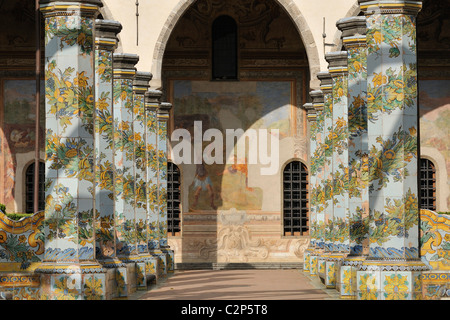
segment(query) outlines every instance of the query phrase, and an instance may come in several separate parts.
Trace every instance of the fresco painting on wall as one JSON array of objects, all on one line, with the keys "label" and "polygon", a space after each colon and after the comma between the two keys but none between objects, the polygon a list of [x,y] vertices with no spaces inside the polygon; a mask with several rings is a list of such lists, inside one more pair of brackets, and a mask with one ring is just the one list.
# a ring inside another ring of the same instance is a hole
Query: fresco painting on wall
[{"label": "fresco painting on wall", "polygon": [[[421,147],[429,147],[437,149],[446,160],[446,164],[447,174],[450,174],[450,131],[449,127],[450,119],[450,80],[421,80],[419,88],[420,118],[421,118],[420,125]],[[447,199],[447,207],[450,207],[450,195]],[[450,189],[450,175],[446,178]]]},{"label": "fresco painting on wall", "polygon": [[[3,111],[3,130],[4,139],[2,148],[3,156],[3,186],[4,190],[2,202],[7,206],[7,211],[12,211],[15,207],[14,191],[16,180],[16,171],[24,168],[17,168],[17,155],[35,151],[35,121],[36,117],[35,104],[35,80],[25,79],[6,79],[2,81]],[[40,118],[40,136],[43,137],[44,133],[43,129],[45,125],[45,114],[43,111],[43,92],[44,84],[42,81],[41,87],[42,96]],[[40,145],[40,150],[43,151],[45,141],[41,138]]]},{"label": "fresco painting on wall", "polygon": [[[293,111],[293,81],[264,81],[216,82],[181,80],[172,80],[173,95],[172,99],[174,107],[174,129],[182,128],[189,130],[192,139],[194,135],[194,121],[201,121],[203,134],[207,129],[217,129],[221,131],[225,139],[227,129],[241,129],[245,132],[249,129],[279,129],[280,140],[292,136],[291,125],[291,119]],[[224,140],[223,146],[224,164],[208,164],[187,165],[195,171],[193,181],[186,181],[189,185],[189,210],[225,210],[233,208],[240,210],[260,210],[262,205],[262,189],[249,186],[249,173],[251,164],[247,164],[249,155],[247,145],[245,157],[246,164],[239,164],[236,155],[226,155],[226,144]],[[206,141],[202,145],[203,150],[212,142]]]}]

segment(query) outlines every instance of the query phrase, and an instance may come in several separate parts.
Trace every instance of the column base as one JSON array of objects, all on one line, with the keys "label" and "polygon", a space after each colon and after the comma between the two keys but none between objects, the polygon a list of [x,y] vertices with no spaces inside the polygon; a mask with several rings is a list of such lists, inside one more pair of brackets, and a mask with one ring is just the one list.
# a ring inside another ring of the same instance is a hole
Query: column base
[{"label": "column base", "polygon": [[174,251],[169,248],[171,247],[167,246],[163,246],[165,247],[161,247],[161,251],[166,255],[166,273],[169,274],[174,273],[174,264],[175,266],[174,259]]},{"label": "column base", "polygon": [[361,264],[366,260],[366,256],[348,256],[342,260],[339,270],[339,280],[337,284],[339,288],[340,298],[343,299],[356,300],[357,283],[357,279],[356,274],[359,269]]},{"label": "column base", "polygon": [[45,262],[34,271],[40,275],[40,300],[107,300],[108,288],[106,281],[106,271],[103,266],[96,262],[67,263]]},{"label": "column base", "polygon": [[334,288],[339,291],[340,287],[337,285],[339,282],[339,267],[343,260],[349,253],[345,253],[334,252],[328,253],[325,257],[326,262],[325,263],[325,284],[326,288]]},{"label": "column base", "polygon": [[361,300],[418,300],[422,299],[422,273],[428,270],[428,266],[424,264],[421,260],[372,260],[368,258],[360,265],[356,275],[357,279],[356,299]]}]

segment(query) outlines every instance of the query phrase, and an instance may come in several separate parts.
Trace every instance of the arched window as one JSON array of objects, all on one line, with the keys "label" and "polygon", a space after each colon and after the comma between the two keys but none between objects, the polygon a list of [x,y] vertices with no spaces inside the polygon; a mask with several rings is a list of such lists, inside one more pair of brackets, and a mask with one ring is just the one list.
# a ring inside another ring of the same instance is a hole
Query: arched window
[{"label": "arched window", "polygon": [[308,217],[308,174],[306,166],[299,161],[292,161],[286,165],[283,174],[283,230],[285,236],[292,236],[307,235],[309,230]]},{"label": "arched window", "polygon": [[238,58],[237,51],[237,25],[234,19],[228,16],[220,16],[213,22],[212,29],[212,76],[214,80],[218,80],[237,79],[238,68],[237,63]]},{"label": "arched window", "polygon": [[[34,213],[34,180],[35,164],[33,161],[27,168],[25,174],[25,209],[26,213]],[[39,162],[39,182],[38,205],[38,210],[41,211],[45,209],[45,193],[44,189],[45,181],[45,162]]]},{"label": "arched window", "polygon": [[179,235],[181,228],[180,224],[181,218],[180,214],[181,208],[180,206],[181,202],[181,188],[180,171],[177,165],[171,162],[168,162],[167,173],[167,202],[168,234],[171,234],[173,236]]},{"label": "arched window", "polygon": [[436,211],[436,170],[435,166],[431,160],[425,159],[420,159],[420,194],[421,192],[420,201],[420,209],[426,209]]}]

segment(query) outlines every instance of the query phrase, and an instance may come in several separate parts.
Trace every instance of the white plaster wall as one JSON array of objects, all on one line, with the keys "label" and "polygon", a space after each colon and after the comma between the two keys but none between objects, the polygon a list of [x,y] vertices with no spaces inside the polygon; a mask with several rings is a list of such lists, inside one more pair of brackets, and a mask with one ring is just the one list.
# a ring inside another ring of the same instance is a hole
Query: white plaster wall
[{"label": "white plaster wall", "polygon": [[[139,45],[136,44],[136,11],[135,0],[102,0],[105,6],[102,10],[105,19],[115,20],[122,23],[123,29],[119,36],[120,40],[119,52],[139,54],[140,58],[137,67],[139,71],[151,71],[155,75],[151,83],[153,88],[159,88],[162,83],[157,71],[161,68],[161,61],[153,59],[159,54],[155,50],[159,47],[158,42],[162,34],[171,29],[187,7],[188,0],[139,0]],[[323,18],[326,18],[326,43],[339,43],[339,33],[336,27],[336,21],[340,19],[357,13],[357,0],[318,0],[314,1],[304,0],[276,0],[290,12],[300,11],[302,18],[292,17],[303,35],[307,29],[311,32],[312,37],[308,39],[303,39],[305,46],[317,49],[318,61],[313,61],[317,57],[308,57],[317,71],[327,69],[327,63],[324,59],[323,40]],[[318,86],[318,81],[313,78],[311,84],[313,88]],[[338,47],[327,47],[327,51],[335,51]],[[168,39],[162,39],[163,43]]]}]

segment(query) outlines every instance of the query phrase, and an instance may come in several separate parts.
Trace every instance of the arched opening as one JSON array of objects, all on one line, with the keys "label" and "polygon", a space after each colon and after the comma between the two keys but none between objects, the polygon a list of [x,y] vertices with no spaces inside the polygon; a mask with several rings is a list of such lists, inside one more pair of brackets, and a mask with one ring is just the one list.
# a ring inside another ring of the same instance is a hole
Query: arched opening
[{"label": "arched opening", "polygon": [[422,158],[420,161],[420,208],[429,210],[436,211],[436,168],[434,164],[431,160]]},{"label": "arched opening", "polygon": [[238,67],[238,50],[237,46],[238,36],[237,25],[234,19],[229,16],[224,15],[215,19],[212,25],[212,78],[215,80],[233,80],[237,79]]},{"label": "arched opening", "polygon": [[[24,212],[26,206],[25,201],[22,175],[26,170],[26,165],[33,159],[37,161],[42,160],[44,151],[44,130],[45,126],[44,87],[44,20],[40,12],[35,10],[35,2],[27,0],[0,1],[0,27],[2,31],[0,38],[0,120],[0,139],[2,143],[0,155],[0,166],[1,186],[0,203],[6,204],[7,212]],[[37,93],[39,93],[39,108],[36,108]],[[38,49],[40,53],[40,61],[36,61]],[[37,22],[36,16],[40,16]],[[36,74],[39,69],[40,75]],[[40,81],[36,81],[39,77]]]},{"label": "arched opening", "polygon": [[[257,2],[232,0],[225,2],[207,0],[193,2],[179,19],[168,38],[162,66],[162,85],[166,100],[173,104],[170,131],[184,130],[189,152],[180,152],[182,139],[171,143],[173,158],[183,154],[184,163],[172,158],[184,174],[181,183],[182,193],[182,233],[180,237],[169,237],[170,246],[180,248],[175,259],[181,264],[241,263],[245,261],[249,263],[296,263],[300,261],[302,236],[308,236],[305,227],[292,233],[292,237],[284,237],[283,224],[283,192],[280,182],[285,162],[289,159],[307,160],[307,135],[306,116],[302,106],[306,102],[309,82],[309,64],[305,46],[292,18],[276,0],[263,0]],[[274,238],[280,240],[280,246],[271,248],[261,244]],[[262,168],[274,168],[273,174],[262,174]],[[194,154],[204,156],[198,160]],[[258,227],[259,220],[266,222]]]},{"label": "arched opening", "polygon": [[181,173],[179,167],[175,164],[170,161],[167,164],[167,206],[168,228],[168,234],[175,236],[179,236],[181,232]]},{"label": "arched opening", "polygon": [[283,172],[283,228],[284,236],[290,236],[307,235],[309,231],[308,198],[308,172],[306,167],[301,161],[293,161],[287,164]]}]

